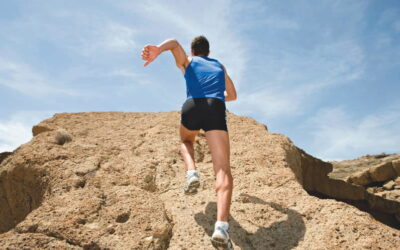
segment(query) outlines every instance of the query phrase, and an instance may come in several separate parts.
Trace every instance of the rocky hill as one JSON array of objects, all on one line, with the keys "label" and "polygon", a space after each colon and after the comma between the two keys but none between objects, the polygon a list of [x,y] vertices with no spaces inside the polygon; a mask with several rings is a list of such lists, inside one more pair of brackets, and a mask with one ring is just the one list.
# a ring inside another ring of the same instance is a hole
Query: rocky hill
[{"label": "rocky hill", "polygon": [[[12,152],[0,154],[0,249],[212,249],[209,239],[216,216],[213,169],[211,159],[203,131],[199,135],[195,147],[195,157],[201,176],[202,185],[198,193],[192,196],[184,196],[183,191],[185,172],[179,150],[179,112],[145,113],[92,112],[88,113],[59,113],[33,127],[33,139]],[[332,176],[335,164],[324,162],[309,155],[295,146],[287,137],[267,131],[266,126],[250,118],[228,113],[228,126],[231,142],[231,163],[234,179],[234,189],[230,222],[232,239],[236,249],[397,249],[400,244],[400,233],[396,215],[400,214],[399,200],[385,198],[367,190],[369,188],[342,174],[340,178]],[[389,160],[391,168],[395,169],[396,161]],[[368,185],[376,183],[373,179]]]}]

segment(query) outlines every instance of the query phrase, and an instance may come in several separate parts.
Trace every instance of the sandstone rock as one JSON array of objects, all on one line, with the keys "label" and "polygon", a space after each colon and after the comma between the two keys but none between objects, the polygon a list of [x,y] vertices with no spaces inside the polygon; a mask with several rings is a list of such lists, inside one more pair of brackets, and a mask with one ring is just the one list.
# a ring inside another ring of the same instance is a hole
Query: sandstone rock
[{"label": "sandstone rock", "polygon": [[396,214],[395,215],[396,220],[400,223],[400,213],[398,213]]},{"label": "sandstone rock", "polygon": [[290,166],[294,172],[296,177],[300,184],[302,184],[305,189],[310,191],[317,190],[318,186],[324,185],[325,179],[328,173],[332,171],[332,164],[324,162],[319,159],[312,157],[302,150],[294,147],[292,155],[288,155],[289,161],[293,161]]},{"label": "sandstone rock", "polygon": [[384,158],[388,156],[389,156],[389,154],[383,153],[379,154],[372,156],[377,159]]},{"label": "sandstone rock", "polygon": [[50,127],[42,125],[36,125],[32,127],[32,132],[33,136],[36,136],[41,133],[49,131],[50,131],[54,130],[50,128]]},{"label": "sandstone rock", "polygon": [[373,182],[373,181],[371,177],[369,172],[367,171],[363,171],[354,174],[348,177],[347,181],[354,184],[364,186],[369,184]]},{"label": "sandstone rock", "polygon": [[7,158],[8,156],[12,154],[12,152],[3,152],[1,153],[0,154],[0,165],[1,163],[1,162]]},{"label": "sandstone rock", "polygon": [[400,176],[400,159],[398,159],[393,161],[392,160],[392,164],[393,168],[398,176]]},{"label": "sandstone rock", "polygon": [[385,199],[388,194],[387,192],[381,192],[383,193],[370,194],[372,193],[367,193],[367,199],[366,199],[369,204],[370,207],[376,210],[381,211],[385,211],[391,214],[395,214],[400,212],[399,206],[399,202],[394,200],[386,199]]},{"label": "sandstone rock", "polygon": [[382,186],[387,190],[391,190],[394,189],[395,183],[393,180],[391,180],[389,181]]},{"label": "sandstone rock", "polygon": [[384,162],[369,169],[369,172],[372,180],[378,182],[384,181],[395,178],[397,175],[392,166],[392,162]]},{"label": "sandstone rock", "polygon": [[[67,144],[59,145],[52,142],[55,132],[43,133],[17,149],[0,164],[0,249],[211,249],[210,239],[216,216],[213,167],[203,131],[197,136],[195,147],[196,164],[201,176],[202,184],[196,196],[184,196],[182,189],[185,183],[185,172],[179,150],[179,112],[147,113],[91,112],[87,113],[61,113],[39,124],[49,128],[64,128],[75,138]],[[294,146],[288,138],[282,135],[268,132],[263,125],[250,118],[228,113],[228,123],[231,142],[231,163],[234,180],[233,204],[230,218],[231,236],[235,249],[361,249],[375,244],[383,249],[396,249],[400,243],[398,230],[392,225],[399,204],[374,195],[367,196],[363,187],[340,180],[331,179],[327,175],[332,169],[332,165],[315,158]],[[358,199],[381,211],[391,212],[392,220],[383,224],[364,211],[335,198]],[[309,194],[314,192],[331,196],[322,199]],[[303,187],[313,191],[306,192]]]}]

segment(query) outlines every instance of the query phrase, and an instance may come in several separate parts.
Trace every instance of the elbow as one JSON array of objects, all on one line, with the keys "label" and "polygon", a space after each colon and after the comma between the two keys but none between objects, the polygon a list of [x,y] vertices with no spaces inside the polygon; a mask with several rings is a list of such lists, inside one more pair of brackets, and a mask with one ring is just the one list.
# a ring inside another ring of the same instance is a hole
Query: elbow
[{"label": "elbow", "polygon": [[225,101],[233,101],[237,100],[237,98],[236,94],[234,95],[229,95],[225,97]]},{"label": "elbow", "polygon": [[231,96],[231,100],[233,101],[237,100],[237,95],[235,91]]},{"label": "elbow", "polygon": [[168,39],[168,40],[176,44],[179,44],[177,39],[173,38],[172,38]]}]

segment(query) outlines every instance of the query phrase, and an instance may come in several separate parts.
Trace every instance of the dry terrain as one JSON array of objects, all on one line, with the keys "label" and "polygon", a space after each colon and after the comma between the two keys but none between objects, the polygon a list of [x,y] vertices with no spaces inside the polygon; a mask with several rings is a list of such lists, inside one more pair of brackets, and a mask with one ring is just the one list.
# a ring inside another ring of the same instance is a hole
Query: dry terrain
[{"label": "dry terrain", "polygon": [[[0,154],[0,249],[212,249],[209,238],[212,232],[216,209],[212,163],[203,130],[195,142],[195,156],[202,183],[198,194],[190,196],[183,195],[185,172],[179,150],[180,144],[178,131],[180,119],[180,111],[156,113],[93,112],[85,113],[59,113],[35,126],[33,130],[34,137],[13,152]],[[388,201],[367,191],[365,187],[348,180],[328,176],[333,169],[332,164],[318,160],[298,148],[285,136],[267,131],[266,126],[250,118],[228,113],[228,125],[231,147],[231,163],[234,179],[234,189],[230,220],[232,240],[236,249],[398,249],[400,242],[400,234],[395,217],[400,213],[399,202],[394,200]],[[362,209],[348,201],[362,202],[367,205]],[[375,216],[373,210],[386,215],[383,219]]]}]

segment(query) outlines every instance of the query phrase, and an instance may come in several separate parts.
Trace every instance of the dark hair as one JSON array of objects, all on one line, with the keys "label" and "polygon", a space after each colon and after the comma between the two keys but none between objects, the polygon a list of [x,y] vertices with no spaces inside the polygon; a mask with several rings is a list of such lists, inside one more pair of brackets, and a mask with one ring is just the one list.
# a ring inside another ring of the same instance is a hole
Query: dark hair
[{"label": "dark hair", "polygon": [[208,56],[209,52],[209,43],[207,39],[203,36],[202,35],[194,38],[191,44],[191,49],[193,50],[193,54],[196,56],[200,55],[204,56]]}]

